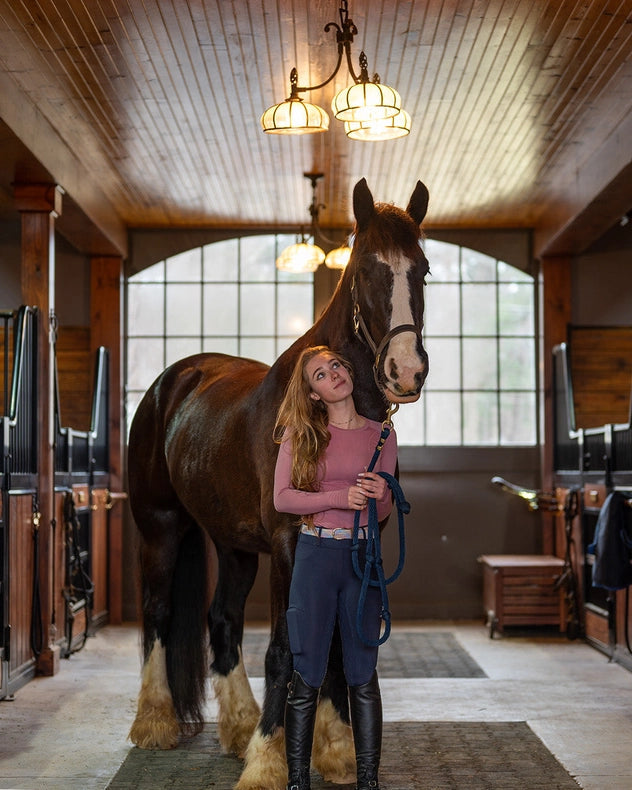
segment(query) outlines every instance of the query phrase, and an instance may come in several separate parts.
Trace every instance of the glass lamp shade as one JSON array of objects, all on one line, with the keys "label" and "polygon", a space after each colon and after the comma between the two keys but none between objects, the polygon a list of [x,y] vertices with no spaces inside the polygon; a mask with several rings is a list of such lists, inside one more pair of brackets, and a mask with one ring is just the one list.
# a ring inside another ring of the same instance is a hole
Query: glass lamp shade
[{"label": "glass lamp shade", "polygon": [[325,254],[323,250],[316,245],[302,242],[288,247],[280,254],[276,260],[276,268],[282,271],[294,273],[303,273],[316,271],[318,267],[325,259]]},{"label": "glass lamp shade", "polygon": [[264,132],[272,134],[302,134],[328,131],[329,126],[329,116],[321,107],[304,101],[299,98],[289,98],[283,102],[269,107],[261,117],[261,124]]},{"label": "glass lamp shade", "polygon": [[325,258],[325,265],[330,268],[335,269],[344,269],[348,264],[351,253],[351,248],[347,246],[341,246],[330,251]]},{"label": "glass lamp shade", "polygon": [[378,141],[394,139],[405,136],[410,133],[411,125],[411,119],[409,115],[406,111],[402,110],[396,115],[389,118],[378,119],[371,121],[347,121],[344,125],[346,135],[351,139],[367,141]]},{"label": "glass lamp shade", "polygon": [[380,118],[386,118],[396,115],[401,108],[401,99],[397,91],[382,83],[366,82],[360,82],[340,91],[332,101],[332,110],[336,118],[341,121],[355,121],[359,122],[368,121]]}]

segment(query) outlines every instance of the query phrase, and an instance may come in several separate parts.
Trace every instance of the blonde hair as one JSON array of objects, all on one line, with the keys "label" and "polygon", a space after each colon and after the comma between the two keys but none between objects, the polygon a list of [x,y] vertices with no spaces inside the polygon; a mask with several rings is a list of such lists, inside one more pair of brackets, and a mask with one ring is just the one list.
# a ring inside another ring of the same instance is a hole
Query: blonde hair
[{"label": "blonde hair", "polygon": [[274,442],[280,443],[286,439],[292,440],[292,464],[291,483],[297,489],[316,492],[319,488],[318,475],[319,460],[329,443],[330,435],[327,428],[328,416],[326,405],[319,399],[310,398],[312,388],[305,371],[307,363],[316,356],[323,353],[331,354],[347,369],[353,380],[353,370],[350,363],[327,346],[323,345],[304,348],[297,360],[278,411],[273,433]]}]

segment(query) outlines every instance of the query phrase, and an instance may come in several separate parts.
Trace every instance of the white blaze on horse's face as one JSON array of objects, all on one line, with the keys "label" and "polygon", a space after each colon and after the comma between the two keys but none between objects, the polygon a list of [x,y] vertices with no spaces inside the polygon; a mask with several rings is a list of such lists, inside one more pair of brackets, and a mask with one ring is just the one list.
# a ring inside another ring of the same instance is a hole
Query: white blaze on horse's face
[{"label": "white blaze on horse's face", "polygon": [[[420,354],[418,348],[418,336],[412,331],[402,331],[391,338],[384,353],[383,365],[384,379],[384,393],[388,401],[395,403],[406,403],[418,401],[421,393],[421,388],[428,372],[427,356]],[[401,326],[411,326],[416,324],[411,308],[411,298],[408,272],[416,264],[402,254],[385,261],[393,273],[393,287],[391,305],[391,317],[389,332]]]}]

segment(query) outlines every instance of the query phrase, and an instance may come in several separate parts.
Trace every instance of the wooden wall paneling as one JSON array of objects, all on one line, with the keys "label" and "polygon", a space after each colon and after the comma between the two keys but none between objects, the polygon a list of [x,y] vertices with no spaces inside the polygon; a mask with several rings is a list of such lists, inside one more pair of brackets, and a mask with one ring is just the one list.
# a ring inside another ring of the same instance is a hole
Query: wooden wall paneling
[{"label": "wooden wall paneling", "polygon": [[[554,404],[553,381],[553,347],[567,340],[567,328],[571,318],[571,259],[567,257],[546,257],[541,260],[540,278],[541,292],[541,319],[544,407],[543,411],[544,427],[544,440],[542,444],[542,480],[543,489],[549,491],[553,490],[554,463]],[[544,513],[543,518],[543,553],[552,553],[563,557],[563,547],[555,545],[554,515]]]},{"label": "wooden wall paneling", "polygon": [[51,582],[53,589],[53,608],[51,616],[51,622],[54,627],[50,637],[58,644],[63,643],[65,630],[65,606],[64,589],[66,581],[66,530],[64,506],[66,491],[55,491],[55,515],[54,550],[53,559],[54,567]]},{"label": "wooden wall paneling", "polygon": [[569,352],[577,428],[594,428],[613,423],[625,424],[629,420],[632,394],[632,327],[583,327],[571,326],[569,330]]},{"label": "wooden wall paneling", "polygon": [[90,327],[69,327],[59,326],[56,345],[56,356],[61,426],[89,432],[91,419],[94,375],[94,357],[91,353],[90,344]]},{"label": "wooden wall paneling", "polygon": [[106,507],[108,499],[108,493],[107,489],[94,488],[91,493],[90,536],[90,574],[94,587],[92,614],[92,621],[95,626],[104,625],[108,615],[108,511]]},{"label": "wooden wall paneling", "polygon": [[33,507],[32,494],[9,494],[9,513],[8,518],[9,540],[9,623],[11,627],[11,652],[9,664],[9,682],[20,685],[20,678],[26,674],[35,674],[35,660],[31,646],[31,633],[34,567]]},{"label": "wooden wall paneling", "polygon": [[[38,506],[41,513],[40,538],[40,559],[41,603],[46,642],[48,642],[52,611],[52,594],[51,583],[53,550],[51,534],[51,524],[54,512],[53,392],[54,373],[52,348],[50,340],[50,317],[54,313],[55,271],[55,220],[61,213],[62,193],[56,184],[18,184],[14,184],[14,202],[21,216],[21,281],[22,303],[37,306],[38,397],[37,402],[38,492]],[[54,644],[46,644],[38,659],[38,671],[44,674],[54,674],[59,669],[59,652]]]},{"label": "wooden wall paneling", "polygon": [[123,331],[121,302],[122,298],[122,260],[119,256],[106,257],[95,257],[91,259],[91,348],[93,355],[100,346],[107,347],[109,354],[109,488],[113,496],[109,504],[108,515],[108,601],[109,621],[114,624],[122,622],[123,614],[122,588],[123,540],[123,507],[121,500],[124,496],[124,453],[123,408],[122,345]]}]

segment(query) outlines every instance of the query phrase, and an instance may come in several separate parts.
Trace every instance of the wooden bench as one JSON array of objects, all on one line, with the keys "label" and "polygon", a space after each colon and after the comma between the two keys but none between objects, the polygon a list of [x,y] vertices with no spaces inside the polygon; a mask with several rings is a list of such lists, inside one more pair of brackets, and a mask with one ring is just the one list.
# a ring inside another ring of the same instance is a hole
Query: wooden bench
[{"label": "wooden bench", "polygon": [[557,625],[561,633],[566,630],[566,607],[564,589],[555,589],[555,583],[563,572],[564,560],[551,555],[483,555],[478,558],[483,567],[483,597],[486,620],[492,639],[495,632],[502,634],[505,626]]}]

